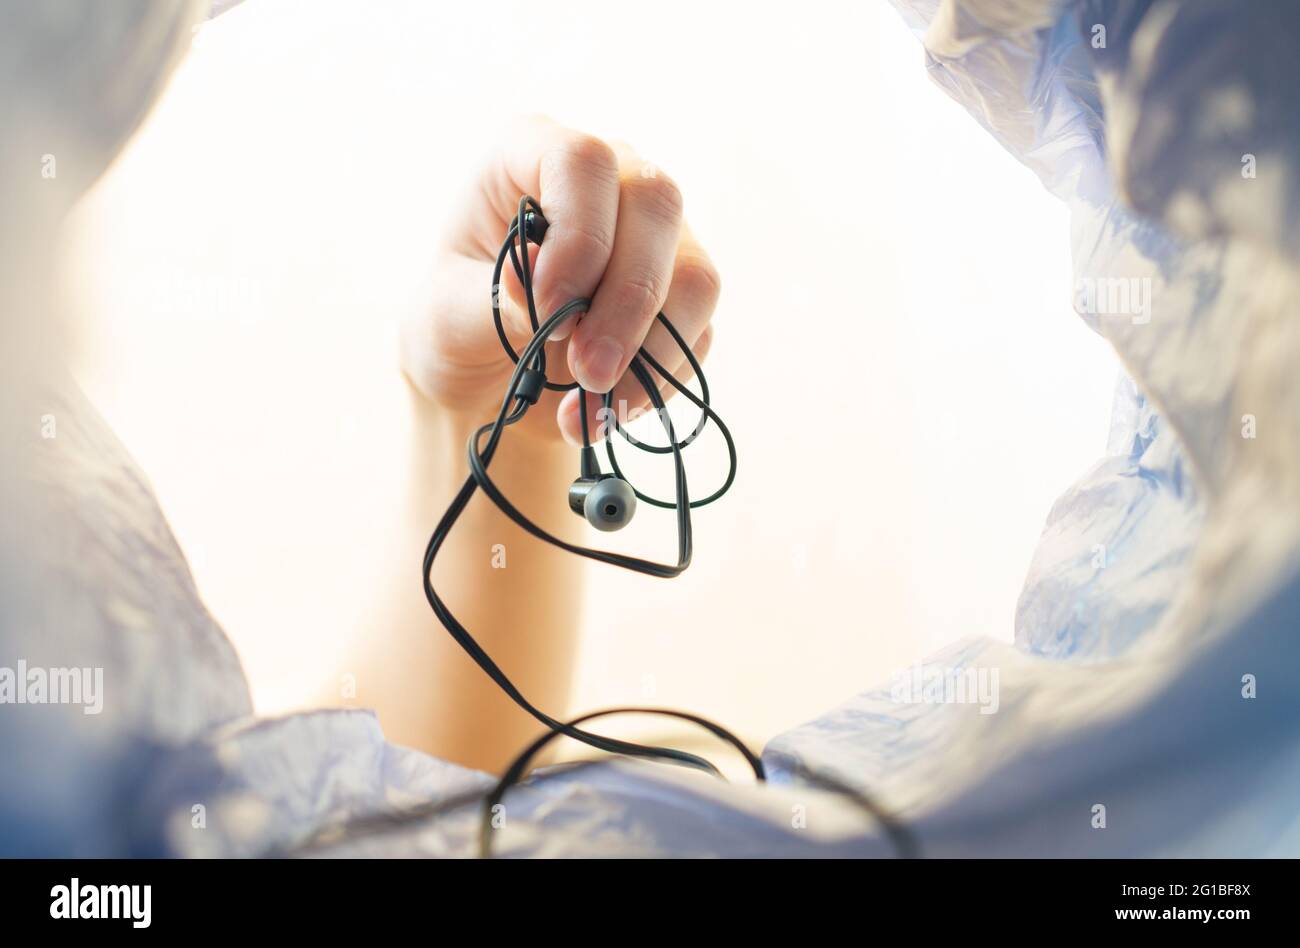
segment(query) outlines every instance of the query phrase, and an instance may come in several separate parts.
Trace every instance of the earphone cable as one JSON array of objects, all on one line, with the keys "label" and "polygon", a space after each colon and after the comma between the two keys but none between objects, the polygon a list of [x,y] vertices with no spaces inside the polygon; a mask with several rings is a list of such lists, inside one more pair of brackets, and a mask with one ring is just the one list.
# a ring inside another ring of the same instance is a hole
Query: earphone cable
[{"label": "earphone cable", "polygon": [[[433,587],[431,573],[439,548],[476,490],[482,490],[507,517],[537,538],[571,553],[654,576],[670,579],[688,568],[692,553],[689,497],[680,443],[658,388],[639,359],[645,358],[675,388],[688,391],[642,348],[629,367],[659,415],[670,443],[665,448],[673,453],[677,499],[677,511],[678,533],[678,563],[671,565],[580,546],[556,537],[531,521],[505,497],[487,472],[505,429],[523,418],[533,401],[519,392],[528,371],[542,374],[542,387],[563,392],[577,387],[577,383],[557,384],[544,379],[544,345],[559,323],[590,306],[589,300],[575,299],[561,307],[542,324],[537,321],[527,245],[530,212],[534,221],[544,222],[539,204],[527,196],[520,201],[516,220],[511,226],[494,268],[492,297],[494,325],[505,351],[515,365],[496,420],[479,428],[468,441],[467,452],[470,474],[432,535],[422,565],[422,580],[427,600],[444,627],[491,679],[518,705],[552,730],[607,752],[654,758],[690,766],[719,776],[717,768],[702,757],[681,750],[643,745],[594,734],[553,718],[530,703],[451,612]],[[514,351],[505,332],[500,310],[501,275],[506,257],[510,257],[524,290],[530,320],[537,330],[521,354]],[[734,480],[735,452],[729,435],[706,401],[692,399],[726,434],[731,464],[726,487]],[[659,315],[700,377],[702,392],[707,384],[690,349],[665,316]],[[586,434],[585,392],[580,392]],[[760,763],[755,776],[763,779]]]},{"label": "earphone cable", "polygon": [[[664,708],[617,708],[587,713],[567,721],[558,720],[531,703],[451,612],[432,584],[432,571],[439,550],[476,491],[480,490],[513,522],[538,539],[573,554],[659,578],[673,578],[689,567],[692,556],[691,509],[715,502],[731,488],[736,477],[737,453],[730,431],[711,406],[707,378],[690,347],[662,311],[656,317],[684,355],[699,384],[700,396],[666,370],[643,345],[627,369],[646,394],[667,435],[666,445],[647,444],[629,435],[612,408],[613,391],[603,397],[606,452],[614,476],[627,483],[614,452],[614,432],[646,453],[673,455],[675,500],[660,500],[631,488],[636,498],[657,507],[676,510],[678,562],[668,564],[578,545],[552,535],[515,508],[487,472],[506,429],[522,420],[543,391],[578,390],[584,457],[592,450],[586,395],[577,383],[554,383],[546,378],[546,342],[562,321],[587,310],[591,300],[580,298],[565,303],[543,322],[539,320],[533,293],[528,241],[540,244],[548,225],[535,198],[522,197],[492,272],[492,315],[497,336],[514,367],[496,418],[478,428],[467,440],[469,475],[434,528],[422,560],[422,582],[427,602],[450,635],[504,693],[548,729],[512,760],[491,792],[474,791],[396,814],[379,813],[345,824],[341,837],[400,829],[481,801],[480,854],[489,856],[492,811],[509,789],[527,778],[531,761],[560,734],[607,753],[678,764],[722,777],[717,767],[703,757],[681,750],[606,737],[578,726],[590,721],[618,714],[654,714],[694,723],[737,749],[760,783],[767,780],[762,760],[726,728],[698,715]],[[700,500],[690,501],[682,450],[694,442],[711,420],[718,428],[728,451],[728,473],[720,487]],[[901,856],[917,855],[915,839],[864,793],[833,777],[801,770],[800,775],[818,787],[845,796],[880,822]],[[533,335],[521,352],[515,352],[506,333],[500,307],[501,276],[508,258],[523,288]],[[652,372],[701,410],[700,418],[689,435],[680,440]],[[338,841],[336,831],[328,832],[320,844]]]}]

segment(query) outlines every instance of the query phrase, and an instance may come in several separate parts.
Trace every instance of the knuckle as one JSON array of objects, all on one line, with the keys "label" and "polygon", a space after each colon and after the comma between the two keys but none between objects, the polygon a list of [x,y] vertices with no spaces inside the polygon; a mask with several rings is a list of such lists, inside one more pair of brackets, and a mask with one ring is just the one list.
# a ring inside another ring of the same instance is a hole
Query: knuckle
[{"label": "knuckle", "polygon": [[700,255],[680,259],[673,276],[674,289],[680,292],[694,303],[712,308],[720,298],[722,286],[720,274],[712,262],[706,257]]},{"label": "knuckle", "polygon": [[658,311],[664,298],[666,289],[663,278],[656,273],[648,271],[639,271],[628,276],[620,284],[616,292],[614,303],[620,312],[635,314],[645,320],[652,318]]},{"label": "knuckle", "polygon": [[683,196],[677,184],[668,176],[660,172],[650,177],[635,177],[628,179],[625,187],[631,199],[658,219],[668,222],[676,223],[681,220],[683,209]]},{"label": "knuckle", "polygon": [[601,139],[583,133],[575,133],[563,140],[552,153],[551,158],[557,170],[586,179],[594,178],[599,181],[616,181],[618,174],[618,160],[613,148]]},{"label": "knuckle", "polygon": [[571,243],[572,248],[579,257],[594,261],[607,261],[613,252],[615,240],[614,230],[612,222],[595,221],[579,218],[565,222],[562,229],[565,240]]}]

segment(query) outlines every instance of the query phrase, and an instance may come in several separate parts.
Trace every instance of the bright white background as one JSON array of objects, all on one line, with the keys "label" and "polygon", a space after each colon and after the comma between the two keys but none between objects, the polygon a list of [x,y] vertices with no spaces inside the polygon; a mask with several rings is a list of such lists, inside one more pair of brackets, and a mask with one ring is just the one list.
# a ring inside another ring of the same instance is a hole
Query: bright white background
[{"label": "bright white background", "polygon": [[[80,377],[152,480],[209,604],[238,647],[264,714],[307,705],[335,673],[345,635],[366,635],[365,601],[383,507],[399,485],[406,416],[392,333],[397,301],[419,277],[443,198],[512,113],[538,110],[586,131],[629,141],[682,185],[690,223],[717,260],[725,285],[708,377],[741,449],[739,482],[722,504],[696,514],[696,564],[673,583],[594,567],[574,710],[651,700],[712,715],[761,742],[961,636],[1013,637],[1014,602],[1051,501],[1103,451],[1115,358],[1070,312],[1066,212],[926,77],[921,47],[884,0],[805,4],[597,3],[246,3],[198,33],[195,51],[132,147],[79,213],[73,237],[75,297],[86,318]],[[670,559],[674,546],[670,515],[645,513],[619,546]],[[717,451],[701,446],[690,464],[695,495],[721,470]],[[666,486],[637,458],[630,469]]]}]

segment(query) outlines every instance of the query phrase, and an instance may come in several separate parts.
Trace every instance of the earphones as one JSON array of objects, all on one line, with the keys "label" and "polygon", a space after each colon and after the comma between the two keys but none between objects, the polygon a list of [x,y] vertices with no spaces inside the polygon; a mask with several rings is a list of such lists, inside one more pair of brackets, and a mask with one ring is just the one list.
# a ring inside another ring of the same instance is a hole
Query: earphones
[{"label": "earphones", "polygon": [[[492,283],[492,317],[497,335],[514,368],[495,419],[473,431],[467,443],[468,477],[433,531],[422,562],[422,581],[427,601],[448,632],[476,663],[512,700],[549,729],[606,752],[676,763],[719,776],[719,770],[707,760],[689,752],[606,737],[555,718],[531,704],[457,619],[433,587],[431,573],[438,551],[475,492],[481,491],[510,519],[536,538],[573,554],[660,578],[673,578],[689,567],[692,556],[691,511],[723,497],[734,481],[737,459],[731,432],[710,405],[710,393],[702,368],[685,340],[661,311],[656,318],[681,350],[699,381],[700,396],[668,372],[643,345],[628,368],[645,392],[666,434],[666,444],[651,444],[627,434],[612,407],[612,390],[604,395],[604,415],[607,421],[606,453],[611,472],[602,473],[590,436],[585,393],[576,382],[558,384],[547,377],[546,341],[562,322],[590,307],[590,299],[574,298],[543,321],[539,319],[533,291],[529,244],[540,245],[549,226],[536,199],[524,195],[496,259]],[[488,470],[505,431],[524,417],[546,391],[564,392],[578,388],[583,442],[578,477],[569,489],[568,506],[603,532],[625,527],[640,503],[676,511],[678,562],[659,563],[627,555],[581,546],[549,533],[516,508],[493,481]],[[711,421],[728,446],[729,470],[721,486],[702,499],[690,500],[682,450],[694,441]],[[614,447],[614,432],[647,453],[673,455],[675,495],[671,501],[653,497],[635,488],[620,469]],[[508,259],[523,288],[533,335],[521,352],[516,352],[505,333],[499,301],[501,277]],[[679,440],[652,371],[700,410],[700,417],[692,432]],[[757,779],[765,779],[762,762],[728,731],[710,723],[713,732],[742,750]]]},{"label": "earphones", "polygon": [[573,482],[568,494],[569,506],[576,513],[584,516],[594,528],[607,532],[620,530],[630,522],[636,508],[636,495],[630,484],[617,474],[601,474],[594,449],[586,445],[581,452],[581,476]]},{"label": "earphones", "polygon": [[[432,533],[422,561],[422,581],[426,599],[445,629],[476,663],[514,702],[545,726],[548,730],[515,758],[489,795],[474,793],[396,814],[359,820],[346,829],[362,832],[400,828],[479,800],[482,805],[480,855],[490,856],[492,810],[514,784],[527,777],[529,764],[548,742],[562,735],[608,753],[672,763],[722,777],[718,767],[694,753],[603,736],[579,725],[612,715],[634,713],[665,717],[697,725],[739,751],[760,783],[767,777],[762,760],[729,730],[702,717],[665,708],[617,708],[587,713],[568,721],[558,720],[530,703],[454,615],[433,586],[431,575],[437,554],[475,492],[481,491],[512,521],[538,539],[573,554],[654,577],[672,579],[688,569],[693,555],[691,511],[720,499],[734,483],[738,458],[730,431],[711,406],[708,382],[693,351],[662,311],[655,317],[680,349],[699,383],[699,396],[668,372],[643,345],[627,368],[644,391],[665,431],[666,444],[655,445],[629,435],[612,409],[613,390],[604,394],[605,446],[610,472],[602,472],[588,425],[586,394],[577,383],[555,383],[547,377],[546,341],[563,321],[590,308],[589,298],[571,299],[542,322],[535,305],[528,245],[542,245],[548,224],[536,199],[523,196],[493,267],[492,317],[502,348],[515,366],[495,419],[482,425],[469,438],[467,448],[468,476]],[[493,481],[488,470],[505,431],[524,417],[546,391],[563,392],[578,388],[582,434],[578,478],[568,488],[568,507],[601,532],[617,531],[629,523],[641,503],[675,512],[678,542],[677,563],[661,563],[571,543],[546,531],[516,508]],[[725,442],[729,460],[728,473],[720,486],[705,497],[691,501],[682,454],[711,421]],[[614,433],[646,453],[673,456],[674,497],[670,500],[653,497],[635,488],[620,468],[614,446]],[[508,259],[523,288],[533,335],[520,353],[513,348],[503,326],[499,300],[502,273]],[[884,826],[902,856],[916,854],[910,836],[865,795],[831,776],[801,772],[803,779],[847,797]],[[680,440],[651,371],[701,411],[693,430]]]}]

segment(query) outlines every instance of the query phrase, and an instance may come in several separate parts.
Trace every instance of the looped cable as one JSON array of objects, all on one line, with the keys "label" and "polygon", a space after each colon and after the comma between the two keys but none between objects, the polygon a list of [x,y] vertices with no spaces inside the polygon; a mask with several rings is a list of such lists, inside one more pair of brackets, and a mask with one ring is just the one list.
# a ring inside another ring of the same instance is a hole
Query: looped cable
[{"label": "looped cable", "polygon": [[[506,770],[495,787],[483,800],[480,830],[480,858],[489,858],[491,854],[492,817],[496,806],[501,803],[507,791],[521,781],[533,759],[548,744],[561,735],[562,731],[552,730],[543,734],[520,753]],[[567,722],[570,727],[599,718],[622,714],[642,714],[663,716],[694,723],[735,748],[746,760],[758,781],[766,781],[766,774],[762,762],[741,740],[725,728],[700,716],[670,709],[643,707],[627,707],[591,712]]]},{"label": "looped cable", "polygon": [[[702,397],[698,397],[663,368],[643,346],[629,368],[654,408],[667,435],[666,446],[638,445],[651,452],[673,454],[676,499],[672,503],[636,494],[654,505],[677,510],[678,562],[667,564],[570,543],[538,526],[509,501],[487,473],[505,429],[521,420],[543,390],[567,391],[577,387],[577,383],[557,384],[546,378],[545,343],[563,321],[590,308],[590,300],[579,298],[566,303],[543,322],[539,321],[534,297],[527,234],[544,234],[547,226],[539,203],[524,195],[497,258],[493,273],[492,312],[495,329],[505,352],[515,365],[496,419],[478,428],[466,444],[469,476],[431,536],[422,565],[422,582],[430,606],[453,638],[511,699],[550,730],[608,752],[670,762],[721,775],[712,763],[690,752],[609,738],[557,720],[530,703],[451,612],[432,585],[431,572],[437,553],[475,491],[481,491],[510,519],[536,538],[573,554],[660,578],[674,578],[689,566],[692,554],[691,509],[720,498],[735,480],[736,454],[729,430],[708,404],[708,384],[692,351],[664,314],[657,316],[681,348],[700,381]],[[702,430],[707,419],[716,423],[728,446],[731,467],[723,487],[700,502],[690,502],[682,451]],[[521,352],[513,348],[505,330],[500,305],[501,275],[508,258],[523,288],[533,335]],[[679,440],[662,396],[646,364],[703,410],[701,420],[689,437]],[[581,392],[585,437],[585,394]]]},{"label": "looped cable", "polygon": [[[692,556],[691,510],[718,500],[735,481],[737,455],[730,431],[711,406],[708,384],[698,359],[664,312],[656,316],[681,350],[699,382],[699,396],[666,370],[643,345],[628,367],[657,414],[667,439],[664,445],[645,444],[627,433],[612,410],[612,392],[604,395],[604,408],[612,430],[606,430],[606,452],[615,475],[624,478],[613,449],[613,432],[647,453],[673,456],[674,500],[655,499],[633,488],[638,499],[676,512],[678,554],[676,563],[662,563],[571,543],[544,530],[515,507],[487,473],[505,430],[522,419],[545,391],[565,392],[578,388],[584,445],[590,445],[585,391],[575,383],[554,383],[547,378],[545,345],[560,323],[590,308],[590,299],[571,299],[543,321],[538,316],[533,291],[529,239],[540,242],[548,226],[537,200],[524,195],[498,255],[493,272],[492,315],[498,338],[514,367],[496,418],[477,429],[466,444],[469,475],[430,536],[422,564],[422,583],[428,603],[454,640],[511,699],[548,729],[516,758],[484,803],[484,821],[480,839],[483,855],[490,855],[488,828],[492,809],[525,775],[535,755],[560,734],[608,753],[661,761],[697,769],[721,778],[720,770],[703,757],[681,750],[616,739],[579,727],[588,721],[618,713],[648,713],[695,723],[736,748],[743,755],[760,783],[767,778],[761,761],[737,736],[703,717],[667,709],[627,708],[594,712],[563,722],[532,705],[459,621],[433,587],[431,573],[439,550],[476,491],[482,491],[509,519],[537,538],[567,552],[651,576],[671,579],[689,567]],[[730,468],[722,486],[700,500],[690,500],[682,451],[696,440],[711,420],[726,443]],[[508,258],[523,289],[533,336],[519,353],[512,347],[503,322],[500,303],[501,277]],[[701,411],[699,420],[688,436],[679,439],[652,371]],[[447,808],[437,807],[412,815],[421,820]]]},{"label": "looped cable", "polygon": [[[677,344],[699,381],[700,395],[693,394],[642,346],[628,367],[658,415],[667,437],[665,445],[647,445],[629,435],[612,413],[612,394],[603,397],[607,416],[614,420],[606,438],[607,454],[615,475],[624,478],[613,449],[613,431],[648,454],[672,454],[675,478],[675,500],[665,502],[634,491],[646,503],[677,511],[678,555],[676,564],[665,564],[569,543],[537,526],[509,501],[487,473],[505,429],[521,420],[545,391],[570,391],[579,385],[554,383],[547,379],[545,343],[563,321],[590,308],[590,299],[571,299],[543,322],[539,320],[534,299],[528,241],[541,242],[548,225],[535,198],[523,196],[495,264],[492,291],[492,317],[502,347],[515,366],[495,420],[482,425],[469,439],[466,451],[470,473],[432,533],[422,561],[422,585],[429,604],[452,638],[513,701],[548,728],[516,757],[489,794],[474,791],[399,812],[368,815],[325,833],[320,841],[308,841],[304,849],[356,836],[402,830],[476,802],[481,804],[480,852],[484,857],[491,855],[490,836],[492,809],[529,774],[531,761],[560,734],[608,753],[678,764],[721,777],[720,771],[706,759],[689,752],[602,736],[578,726],[614,714],[636,713],[664,716],[696,724],[735,748],[745,759],[759,782],[767,781],[762,761],[733,733],[701,716],[662,708],[617,708],[590,713],[562,722],[531,704],[452,613],[432,585],[431,572],[439,550],[476,491],[480,490],[510,519],[532,535],[570,553],[660,578],[674,578],[689,566],[692,553],[691,509],[716,501],[730,489],[736,476],[736,449],[728,427],[710,406],[709,388],[701,366],[682,336],[662,312],[656,316]],[[728,448],[729,472],[721,487],[701,500],[690,501],[681,451],[695,441],[710,420],[716,425]],[[515,351],[506,335],[500,308],[501,273],[508,258],[524,290],[533,336],[520,353]],[[799,775],[824,789],[845,796],[882,825],[901,857],[917,855],[915,840],[876,803],[851,786],[828,775],[804,772]],[[679,440],[651,370],[701,410],[701,417],[690,434]],[[584,446],[590,445],[585,391],[579,391]]]}]

